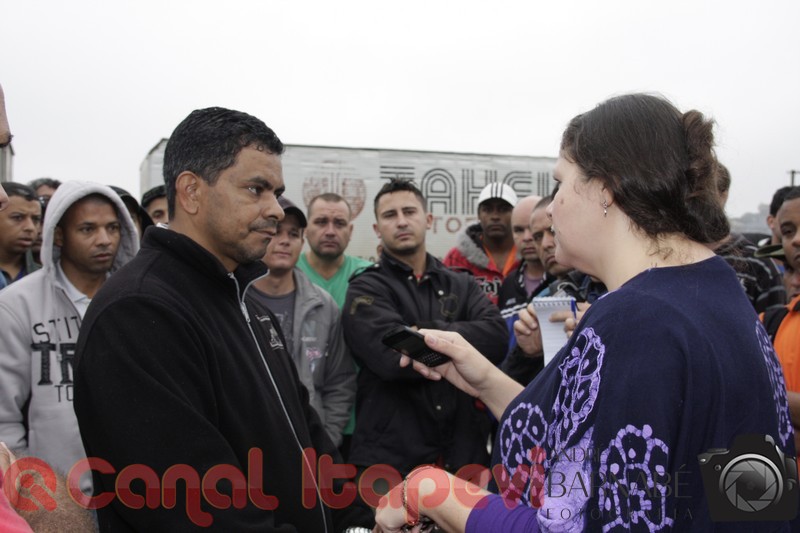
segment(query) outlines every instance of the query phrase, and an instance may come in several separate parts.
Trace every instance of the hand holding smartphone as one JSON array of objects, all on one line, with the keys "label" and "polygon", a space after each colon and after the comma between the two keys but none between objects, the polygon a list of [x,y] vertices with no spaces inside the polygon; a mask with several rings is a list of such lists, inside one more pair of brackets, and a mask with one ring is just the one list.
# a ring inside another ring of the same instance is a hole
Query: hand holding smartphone
[{"label": "hand holding smartphone", "polygon": [[451,359],[445,355],[430,349],[425,343],[423,335],[412,329],[407,326],[402,325],[393,329],[383,336],[382,341],[384,344],[407,355],[413,359],[422,363],[429,367],[434,367],[450,361]]}]

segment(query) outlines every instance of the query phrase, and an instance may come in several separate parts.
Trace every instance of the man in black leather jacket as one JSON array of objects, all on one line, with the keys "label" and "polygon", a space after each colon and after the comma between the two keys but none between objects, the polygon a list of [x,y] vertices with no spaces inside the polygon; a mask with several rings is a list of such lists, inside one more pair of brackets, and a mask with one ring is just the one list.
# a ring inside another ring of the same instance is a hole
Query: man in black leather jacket
[{"label": "man in black leather jacket", "polygon": [[373,464],[389,465],[404,476],[419,464],[436,463],[453,473],[468,464],[484,464],[488,461],[487,444],[490,421],[481,404],[443,380],[438,382],[425,379],[412,369],[399,367],[400,354],[381,343],[382,335],[399,325],[457,331],[492,361],[500,362],[506,350],[509,335],[497,307],[493,305],[470,274],[450,270],[426,251],[425,236],[433,221],[422,194],[410,181],[392,180],[381,189],[375,199],[376,233],[382,240],[384,249],[380,262],[351,278],[342,318],[346,342],[360,365],[356,409],[356,426],[349,460],[362,470]]}]

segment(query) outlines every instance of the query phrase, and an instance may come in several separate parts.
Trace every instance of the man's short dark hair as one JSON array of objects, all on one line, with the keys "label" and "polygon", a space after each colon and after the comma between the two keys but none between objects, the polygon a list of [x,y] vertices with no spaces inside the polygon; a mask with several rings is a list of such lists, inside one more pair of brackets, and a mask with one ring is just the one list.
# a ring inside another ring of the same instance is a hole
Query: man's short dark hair
[{"label": "man's short dark hair", "polygon": [[154,200],[162,197],[166,197],[166,187],[163,185],[158,185],[148,190],[142,195],[141,202],[141,206],[146,209],[149,204]]},{"label": "man's short dark hair", "polygon": [[785,186],[778,189],[774,194],[771,201],[769,209],[769,214],[774,217],[775,217],[779,209],[786,199],[789,193],[800,190],[800,187],[790,186]]},{"label": "man's short dark hair", "polygon": [[422,193],[414,184],[412,180],[404,179],[391,178],[388,182],[383,185],[375,197],[374,202],[374,211],[377,219],[378,214],[377,210],[380,197],[387,194],[404,191],[412,192],[420,201],[423,207],[423,211],[427,212],[426,200]]},{"label": "man's short dark hair", "polygon": [[45,186],[53,189],[57,189],[61,185],[60,181],[52,178],[44,177],[42,178],[34,179],[27,184],[35,191],[40,187]]},{"label": "man's short dark hair", "polygon": [[[794,186],[796,187],[789,187],[784,195],[782,200],[781,205],[786,202],[795,199],[800,198],[800,187]],[[780,206],[777,208],[780,209]]]},{"label": "man's short dark hair", "polygon": [[246,147],[252,147],[276,155],[281,155],[285,147],[275,133],[261,120],[243,112],[217,107],[194,110],[174,130],[165,149],[163,171],[170,220],[174,215],[177,176],[186,171],[193,172],[210,185],[214,185],[221,172],[234,165],[239,152]]},{"label": "man's short dark hair", "polygon": [[3,182],[3,187],[9,197],[20,197],[27,201],[38,201],[34,189],[27,185],[15,182]]},{"label": "man's short dark hair", "polygon": [[338,194],[330,192],[326,192],[318,195],[312,198],[308,205],[307,214],[310,218],[313,204],[318,201],[323,201],[331,203],[337,203],[342,202],[347,206],[348,212],[350,217],[352,217],[352,209],[349,203],[346,199]]}]

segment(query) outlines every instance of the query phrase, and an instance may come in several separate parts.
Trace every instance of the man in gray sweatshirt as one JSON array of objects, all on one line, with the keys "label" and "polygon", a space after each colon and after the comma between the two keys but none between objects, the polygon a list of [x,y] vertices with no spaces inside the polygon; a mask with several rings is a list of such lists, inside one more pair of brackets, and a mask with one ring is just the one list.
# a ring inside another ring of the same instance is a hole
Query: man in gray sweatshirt
[{"label": "man in gray sweatshirt", "polygon": [[[72,403],[72,364],[81,322],[89,303],[109,274],[134,257],[138,249],[138,235],[122,201],[109,187],[92,183],[73,181],[62,185],[51,199],[43,231],[42,268],[0,291],[0,325],[3,341],[0,345],[0,439],[16,452],[41,458],[60,473],[67,473],[76,462],[85,456]],[[83,489],[89,489],[91,481],[87,475],[81,484]]]}]

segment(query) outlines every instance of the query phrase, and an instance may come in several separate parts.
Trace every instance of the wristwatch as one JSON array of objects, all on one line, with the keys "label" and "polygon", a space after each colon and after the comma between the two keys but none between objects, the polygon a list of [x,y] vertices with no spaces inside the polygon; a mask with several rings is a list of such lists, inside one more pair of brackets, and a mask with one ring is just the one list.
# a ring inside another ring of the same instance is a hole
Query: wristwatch
[{"label": "wristwatch", "polygon": [[372,529],[371,529],[364,527],[350,527],[346,529],[345,529],[343,533],[372,533]]}]

